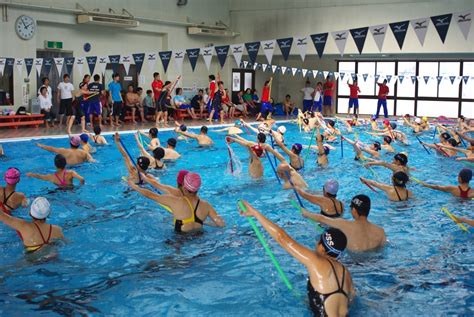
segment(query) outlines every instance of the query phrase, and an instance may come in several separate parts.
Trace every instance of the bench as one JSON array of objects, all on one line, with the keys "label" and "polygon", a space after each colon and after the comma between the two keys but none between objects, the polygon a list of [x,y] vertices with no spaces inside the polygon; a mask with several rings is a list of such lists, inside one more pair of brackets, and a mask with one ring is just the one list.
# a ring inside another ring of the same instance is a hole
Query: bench
[{"label": "bench", "polygon": [[44,115],[42,114],[33,114],[31,115],[16,115],[4,116],[0,116],[0,127],[4,127],[17,128],[20,126],[35,126],[36,128],[40,125],[45,123],[43,119]]}]

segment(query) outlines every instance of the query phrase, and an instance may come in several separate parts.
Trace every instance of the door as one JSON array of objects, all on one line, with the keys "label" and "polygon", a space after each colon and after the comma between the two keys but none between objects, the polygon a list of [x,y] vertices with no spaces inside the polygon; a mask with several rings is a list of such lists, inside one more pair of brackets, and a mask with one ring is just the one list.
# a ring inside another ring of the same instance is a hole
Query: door
[{"label": "door", "polygon": [[255,71],[247,69],[232,69],[232,102],[238,103],[237,96],[238,92],[242,90],[246,90],[247,88],[254,89],[255,87]]}]

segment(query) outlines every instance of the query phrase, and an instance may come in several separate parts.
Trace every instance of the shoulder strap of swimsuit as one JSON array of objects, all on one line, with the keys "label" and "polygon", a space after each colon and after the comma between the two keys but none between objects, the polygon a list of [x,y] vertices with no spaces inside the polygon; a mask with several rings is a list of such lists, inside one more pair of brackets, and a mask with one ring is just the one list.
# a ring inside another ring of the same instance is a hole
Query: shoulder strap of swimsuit
[{"label": "shoulder strap of swimsuit", "polygon": [[49,228],[49,232],[48,237],[46,241],[46,244],[48,244],[50,240],[52,233],[52,226],[50,223]]},{"label": "shoulder strap of swimsuit", "polygon": [[[43,244],[46,244],[47,242],[44,237],[40,228],[36,222],[33,222],[33,223],[36,227],[38,231],[39,232],[41,237],[43,241]],[[51,234],[51,226],[50,228],[50,232],[48,237],[48,241]]]},{"label": "shoulder strap of swimsuit", "polygon": [[[183,196],[187,203],[191,211],[193,211],[192,215],[193,221],[195,221],[194,210],[194,209],[189,199],[187,198],[189,197]],[[199,205],[199,202],[198,203]]]},{"label": "shoulder strap of swimsuit", "polygon": [[9,208],[12,209],[7,203],[7,202],[11,196],[16,192],[14,191],[12,191],[7,197],[6,194],[6,190],[4,186],[3,191],[4,198],[3,200],[3,204]]},{"label": "shoulder strap of swimsuit", "polygon": [[396,190],[396,186],[394,186],[395,194],[396,192],[399,201],[403,201],[402,200],[399,194],[397,188]]},{"label": "shoulder strap of swimsuit", "polygon": [[[333,272],[335,276],[336,282],[338,287],[338,291],[342,289],[342,287],[339,281],[339,280],[336,269],[335,268],[332,262],[328,259],[327,259],[331,266]],[[345,270],[344,269],[343,275],[345,274]]]}]

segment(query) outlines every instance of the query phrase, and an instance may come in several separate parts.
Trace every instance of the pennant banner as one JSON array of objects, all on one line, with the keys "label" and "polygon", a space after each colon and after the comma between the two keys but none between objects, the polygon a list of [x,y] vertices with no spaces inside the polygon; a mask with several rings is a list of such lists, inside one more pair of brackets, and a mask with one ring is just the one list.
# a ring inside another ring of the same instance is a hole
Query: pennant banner
[{"label": "pennant banner", "polygon": [[412,84],[416,84],[415,83],[417,80],[417,76],[410,76],[411,80],[412,80]]},{"label": "pennant banner", "polygon": [[58,70],[58,74],[61,78],[62,71],[64,64],[64,58],[54,58],[54,62],[56,66],[57,72]]},{"label": "pennant banner", "polygon": [[67,74],[71,75],[73,71],[74,61],[75,63],[75,57],[65,57],[64,61],[65,67],[66,65],[66,70]]},{"label": "pennant banner", "polygon": [[41,75],[41,71],[43,63],[43,58],[35,58],[34,60],[34,64],[37,72],[37,76],[40,77]]},{"label": "pennant banner", "polygon": [[79,57],[75,59],[75,63],[80,75],[81,78],[83,75],[83,67],[85,63],[85,58],[83,57]]},{"label": "pennant banner", "polygon": [[229,45],[225,45],[223,46],[216,46],[215,49],[216,54],[220,65],[222,69],[224,67],[229,50],[230,46]]},{"label": "pennant banner", "polygon": [[364,28],[351,29],[350,32],[357,47],[359,52],[359,54],[361,54],[366,40],[368,31],[368,27],[362,27]]},{"label": "pennant banner", "polygon": [[136,54],[132,54],[132,56],[136,66],[136,72],[140,74],[141,74],[142,67],[144,62],[145,54],[146,53],[134,53]]},{"label": "pennant banner", "polygon": [[230,45],[230,48],[234,57],[236,63],[239,68],[240,66],[243,53],[243,49],[244,45],[242,44],[232,44],[234,45]]},{"label": "pennant banner", "polygon": [[[165,73],[166,73],[171,59],[171,57],[173,53],[172,51],[166,51],[164,52],[159,52],[159,56],[162,63],[163,68]],[[155,56],[155,64],[156,62],[156,54]]]},{"label": "pennant banner", "polygon": [[[157,61],[158,55],[158,53],[156,52],[149,52],[145,54],[145,59],[146,57],[149,72],[152,73],[155,71],[155,66]],[[165,70],[165,74],[166,72],[167,67],[164,67],[165,66],[163,62],[164,72]],[[171,52],[169,52],[170,57],[171,56]],[[165,53],[164,51],[163,53]],[[169,63],[169,60],[168,61]]]},{"label": "pennant banner", "polygon": [[401,21],[403,22],[390,23],[390,27],[395,38],[398,44],[400,49],[402,49],[406,35],[408,29],[409,21]]},{"label": "pennant banner", "polygon": [[87,59],[86,60],[89,68],[90,74],[93,74],[94,72],[97,60],[97,56],[89,56],[85,58]]},{"label": "pennant banner", "polygon": [[411,25],[421,45],[423,46],[428,29],[429,23],[429,18],[423,18],[419,19],[411,20]]},{"label": "pennant banner", "polygon": [[468,84],[467,83],[469,79],[469,76],[462,76],[462,80],[464,81],[464,84]]},{"label": "pennant banner", "polygon": [[251,63],[255,63],[258,53],[260,45],[260,42],[248,42],[250,43],[245,43],[245,46]]},{"label": "pennant banner", "polygon": [[293,41],[293,38],[291,37],[287,38],[278,39],[276,40],[282,54],[283,59],[286,61],[287,61],[290,53]]},{"label": "pennant banner", "polygon": [[307,52],[308,40],[309,42],[308,36],[304,36],[306,37],[297,37],[296,40],[296,45],[297,47],[302,60],[303,62],[304,60]]},{"label": "pennant banner", "polygon": [[328,37],[328,33],[319,33],[321,34],[316,34],[310,35],[312,41],[319,57],[320,58],[322,57],[324,50],[325,46],[327,42]]},{"label": "pennant banner", "polygon": [[24,60],[23,58],[16,58],[15,60],[15,64],[17,68],[18,74],[19,72],[20,77],[22,77],[23,70]]},{"label": "pennant banner", "polygon": [[348,32],[348,30],[344,30],[342,31],[332,32],[332,36],[341,55],[342,56],[344,52],[347,40]]},{"label": "pennant banner", "polygon": [[268,66],[268,64],[262,64],[262,71],[265,72],[267,70]]},{"label": "pennant banner", "polygon": [[277,68],[277,66],[275,65],[271,65],[272,72],[275,73],[275,72]]},{"label": "pennant banner", "polygon": [[198,48],[195,48],[191,49],[186,49],[186,55],[187,55],[191,65],[192,71],[194,72],[196,66],[197,60],[199,56],[200,49]]},{"label": "pennant banner", "polygon": [[184,59],[185,51],[185,50],[174,51],[174,56],[175,66],[178,74],[182,75],[182,68]]},{"label": "pennant banner", "polygon": [[112,69],[113,73],[117,73],[119,68],[120,60],[121,56],[119,55],[110,55],[108,56]]},{"label": "pennant banner", "polygon": [[[30,77],[31,72],[34,61],[34,59],[32,58],[26,58],[24,59],[27,72],[27,77]],[[0,72],[1,74],[1,70]]]},{"label": "pennant banner", "polygon": [[287,69],[287,67],[285,66],[281,66],[281,73],[284,75],[286,73]]},{"label": "pennant banner", "polygon": [[12,75],[13,74],[13,70],[15,62],[15,59],[13,58],[6,58],[6,62],[4,70],[4,74],[8,76]]},{"label": "pennant banner", "polygon": [[212,59],[214,48],[215,47],[205,47],[207,48],[202,48],[200,51],[203,57],[207,69],[209,72]]},{"label": "pennant banner", "polygon": [[448,32],[452,17],[452,14],[447,14],[443,15],[440,15],[431,17],[431,19],[439,35],[442,42],[444,43]]},{"label": "pennant banner", "polygon": [[398,75],[398,78],[401,85],[405,77],[404,75]]},{"label": "pennant banner", "polygon": [[262,41],[261,44],[265,55],[268,63],[271,64],[272,59],[274,52],[276,40],[269,40],[267,41]]},{"label": "pennant banner", "polygon": [[129,73],[130,66],[132,57],[130,56],[132,55],[121,55],[120,61],[123,65],[125,69],[125,75],[127,76]]},{"label": "pennant banner", "polygon": [[6,63],[6,59],[4,58],[0,58],[0,75],[4,76],[3,75]]},{"label": "pennant banner", "polygon": [[375,42],[380,52],[382,51],[382,49],[386,34],[388,25],[386,24],[382,25],[370,26],[370,31]]},{"label": "pennant banner", "polygon": [[473,11],[466,11],[459,13],[455,14],[455,16],[456,22],[464,37],[467,41],[470,30],[472,22],[472,17]]},{"label": "pennant banner", "polygon": [[302,74],[302,77],[305,77],[308,71],[307,69],[303,69],[301,70]]},{"label": "pennant banner", "polygon": [[106,67],[109,62],[109,57],[107,56],[101,56],[99,57],[97,62],[99,67],[100,73],[103,77],[105,74]]},{"label": "pennant banner", "polygon": [[457,76],[449,76],[449,78],[451,82],[451,84],[454,84],[454,80],[455,81]]},{"label": "pennant banner", "polygon": [[42,74],[43,74],[47,77],[48,77],[52,67],[53,62],[53,58],[44,58],[43,61],[43,65]]}]

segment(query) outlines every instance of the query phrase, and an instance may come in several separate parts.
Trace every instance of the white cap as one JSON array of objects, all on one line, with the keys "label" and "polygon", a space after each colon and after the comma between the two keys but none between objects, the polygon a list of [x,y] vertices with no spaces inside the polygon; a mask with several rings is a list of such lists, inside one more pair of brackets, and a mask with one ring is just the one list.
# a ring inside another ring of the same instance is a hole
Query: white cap
[{"label": "white cap", "polygon": [[49,201],[46,198],[42,197],[38,197],[36,198],[35,198],[31,205],[30,210],[30,214],[33,218],[41,220],[45,219],[50,215],[51,209]]},{"label": "white cap", "polygon": [[415,123],[420,124],[422,123],[422,120],[420,118],[416,118],[415,121]]},{"label": "white cap", "polygon": [[277,129],[277,131],[281,133],[282,134],[286,133],[287,130],[285,126],[279,126]]}]

